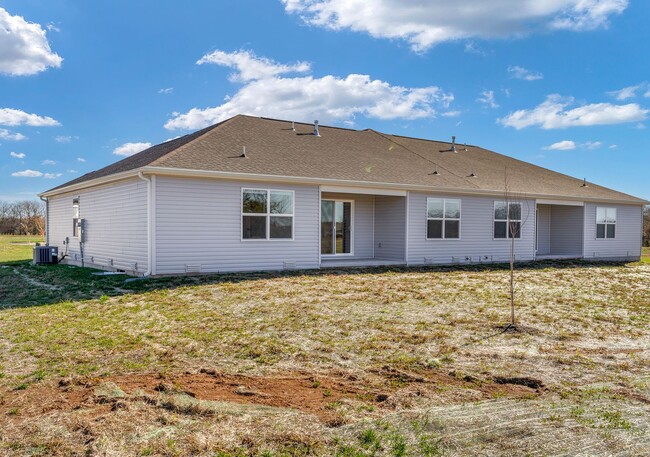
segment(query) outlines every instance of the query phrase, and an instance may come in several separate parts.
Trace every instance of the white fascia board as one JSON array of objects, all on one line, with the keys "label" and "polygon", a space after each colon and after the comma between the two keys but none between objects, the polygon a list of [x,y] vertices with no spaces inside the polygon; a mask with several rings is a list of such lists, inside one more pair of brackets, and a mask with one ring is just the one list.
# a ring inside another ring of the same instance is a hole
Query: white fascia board
[{"label": "white fascia board", "polygon": [[[221,179],[232,180],[277,182],[309,185],[354,187],[355,188],[377,188],[387,190],[413,191],[417,192],[494,197],[503,198],[503,190],[464,189],[417,185],[398,183],[371,182],[323,178],[286,176],[205,170],[200,170],[177,168],[147,166],[91,180],[39,194],[41,196],[47,197],[137,176],[140,173],[165,176]],[[634,205],[639,206],[644,205],[650,202],[636,202],[590,197],[584,197],[583,202],[591,202]],[[577,201],[575,196],[569,197],[561,195],[525,194],[522,198],[529,199],[539,198],[566,201]]]},{"label": "white fascia board", "polygon": [[134,177],[137,177],[139,173],[142,169],[135,169],[127,171],[113,174],[103,177],[89,180],[67,186],[61,188],[55,189],[38,194],[39,197],[48,197],[62,194],[78,190],[101,185]]}]

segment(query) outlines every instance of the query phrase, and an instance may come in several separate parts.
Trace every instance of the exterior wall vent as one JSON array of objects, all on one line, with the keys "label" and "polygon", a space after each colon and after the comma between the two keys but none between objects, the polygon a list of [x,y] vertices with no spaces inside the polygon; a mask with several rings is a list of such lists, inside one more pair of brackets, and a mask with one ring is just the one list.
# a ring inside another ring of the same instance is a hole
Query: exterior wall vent
[{"label": "exterior wall vent", "polygon": [[185,272],[188,273],[200,273],[201,271],[201,265],[197,264],[186,264],[185,267]]}]

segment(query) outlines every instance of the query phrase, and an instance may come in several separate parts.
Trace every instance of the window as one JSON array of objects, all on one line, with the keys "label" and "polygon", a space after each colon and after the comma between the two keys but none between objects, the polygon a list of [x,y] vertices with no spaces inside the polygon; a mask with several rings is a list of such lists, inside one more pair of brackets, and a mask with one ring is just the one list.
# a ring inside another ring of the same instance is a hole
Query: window
[{"label": "window", "polygon": [[495,202],[494,205],[494,239],[521,238],[522,214],[522,207],[521,203]]},{"label": "window", "polygon": [[274,239],[293,239],[294,191],[288,191],[249,189],[242,189],[242,239],[259,239],[263,240]]},{"label": "window", "polygon": [[73,237],[78,238],[79,236],[79,226],[80,210],[79,199],[74,198],[73,201]]},{"label": "window", "polygon": [[460,239],[461,200],[457,199],[427,198],[427,239]]},{"label": "window", "polygon": [[596,212],[596,239],[615,239],[616,226],[617,212],[616,208],[602,207],[597,207]]}]

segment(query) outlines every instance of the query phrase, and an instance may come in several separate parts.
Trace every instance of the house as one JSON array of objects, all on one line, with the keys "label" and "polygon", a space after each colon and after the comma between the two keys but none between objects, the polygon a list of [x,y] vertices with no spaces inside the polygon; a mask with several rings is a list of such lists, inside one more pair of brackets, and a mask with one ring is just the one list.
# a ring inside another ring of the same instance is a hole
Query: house
[{"label": "house", "polygon": [[445,264],[506,261],[508,257],[513,236],[517,261],[557,258],[614,259],[639,259],[641,252],[642,208],[646,201],[477,147],[385,134],[370,129],[356,130],[239,115],[208,128],[165,142],[40,194],[47,202],[47,242],[67,254],[66,262],[142,275],[314,268],[344,266]]}]

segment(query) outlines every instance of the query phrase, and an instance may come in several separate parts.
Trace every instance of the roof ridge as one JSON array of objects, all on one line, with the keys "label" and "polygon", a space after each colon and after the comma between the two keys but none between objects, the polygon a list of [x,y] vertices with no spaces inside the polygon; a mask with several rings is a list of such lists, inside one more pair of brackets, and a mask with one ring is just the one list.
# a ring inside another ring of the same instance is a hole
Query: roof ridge
[{"label": "roof ridge", "polygon": [[[297,121],[293,121],[285,119],[271,118],[262,116],[258,117],[249,115],[238,115],[240,116],[252,118],[257,119],[267,120],[281,122],[293,123],[302,125],[313,126],[313,123]],[[362,130],[344,127],[329,125],[319,124],[319,128],[335,129],[356,132],[362,132],[368,129]]]}]

